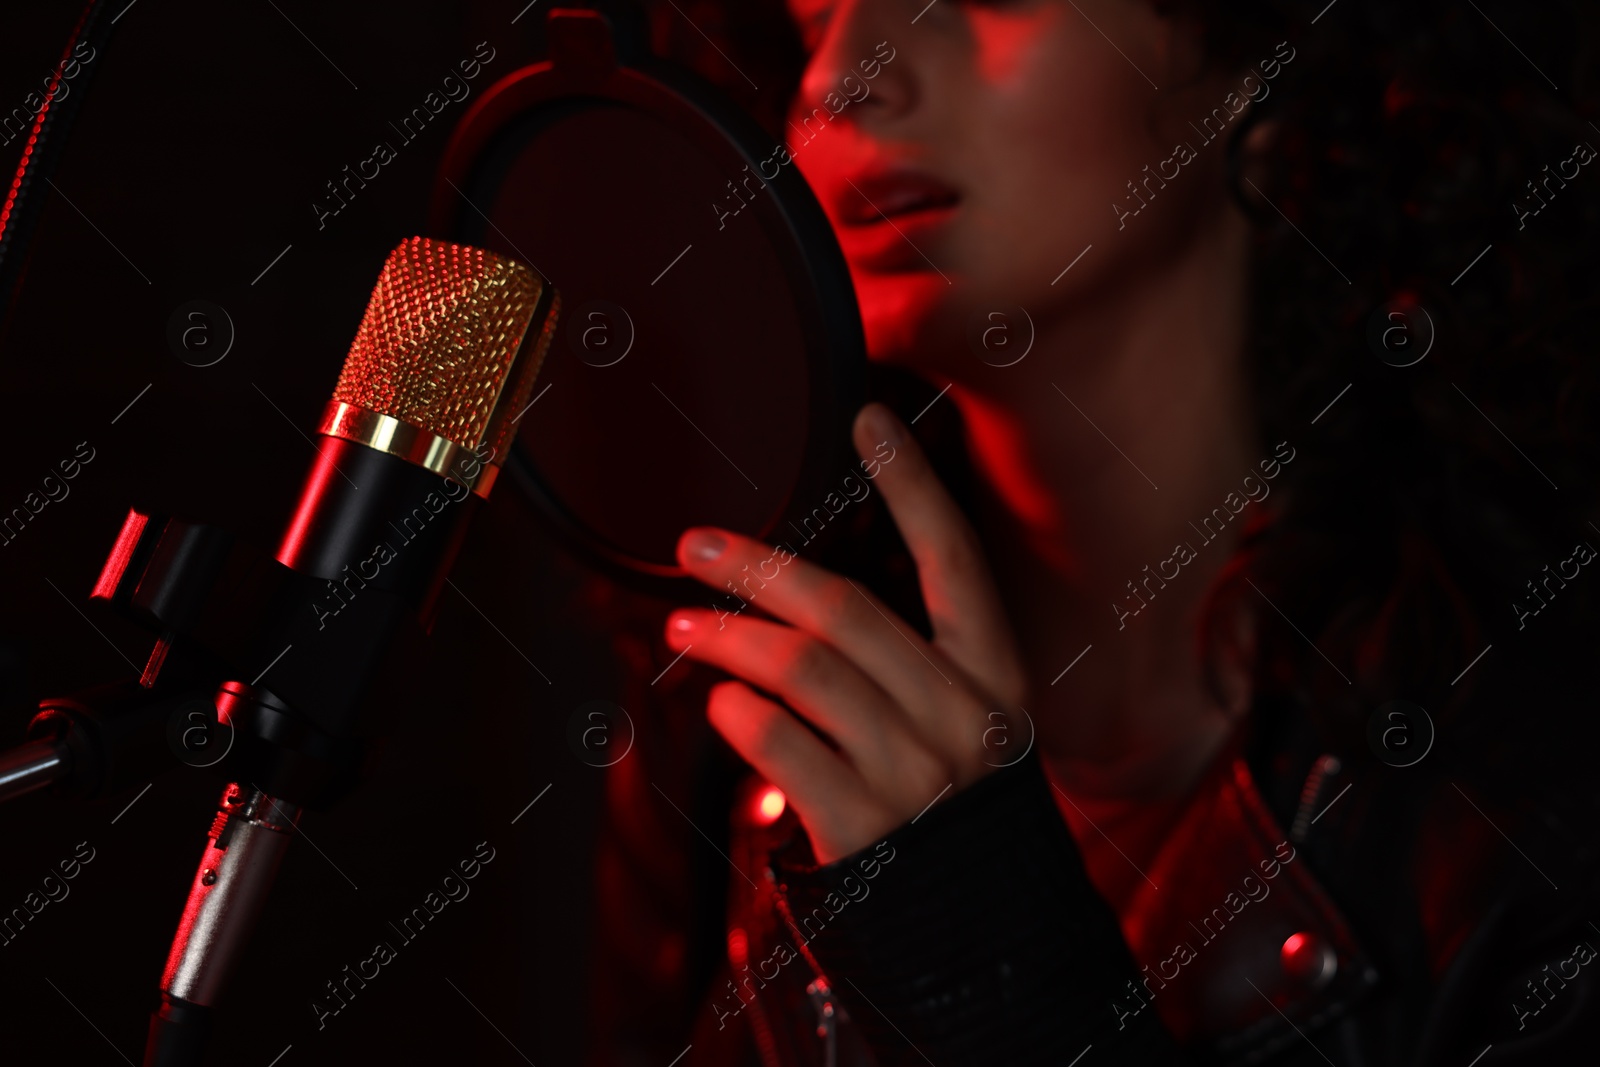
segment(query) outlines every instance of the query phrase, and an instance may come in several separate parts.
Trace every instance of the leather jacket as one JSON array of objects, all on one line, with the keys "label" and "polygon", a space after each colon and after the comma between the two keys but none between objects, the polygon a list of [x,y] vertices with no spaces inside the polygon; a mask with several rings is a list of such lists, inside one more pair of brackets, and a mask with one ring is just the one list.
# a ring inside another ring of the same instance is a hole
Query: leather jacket
[{"label": "leather jacket", "polygon": [[[679,800],[659,785],[612,790],[638,835],[635,876],[685,868],[662,847],[675,840],[723,890],[677,887],[719,959],[694,968],[679,930],[672,966],[630,989],[601,983],[615,1038],[630,1015],[655,1013],[659,1050],[688,1064],[758,1067],[855,1067],[924,1064],[1252,1064],[1360,1067],[1583,1063],[1600,1047],[1598,884],[1591,854],[1542,836],[1538,819],[1512,820],[1427,764],[1396,769],[1363,752],[1320,752],[1305,716],[1284,705],[1262,704],[1196,788],[1177,831],[1145,873],[1152,887],[1119,918],[1094,890],[1039,760],[1031,756],[942,801],[874,846],[819,869],[791,812],[762,811],[766,785],[752,775],[690,801],[706,764],[680,761]],[[674,695],[671,716],[696,716],[712,674],[696,667]],[[614,784],[652,774],[644,759],[612,769]],[[638,908],[640,886],[612,884],[619,909]],[[650,933],[633,927],[623,951],[637,958]],[[733,815],[712,841],[716,812]],[[713,935],[704,904],[722,914]],[[619,1051],[594,1062],[635,1062]]]}]

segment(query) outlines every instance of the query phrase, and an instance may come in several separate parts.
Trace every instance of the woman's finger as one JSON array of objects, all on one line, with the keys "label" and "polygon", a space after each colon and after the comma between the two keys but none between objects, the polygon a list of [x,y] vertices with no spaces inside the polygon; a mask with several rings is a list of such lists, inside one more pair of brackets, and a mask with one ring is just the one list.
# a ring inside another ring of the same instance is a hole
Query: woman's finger
[{"label": "woman's finger", "polygon": [[908,740],[904,714],[878,685],[827,643],[787,625],[744,616],[719,622],[713,612],[697,609],[679,609],[668,618],[666,630],[668,646],[735,675],[776,696],[837,743],[851,763],[869,777],[888,769],[893,753],[904,747]]},{"label": "woman's finger", "polygon": [[[780,546],[776,549],[725,530],[706,527],[687,530],[677,545],[680,563],[691,575],[719,592],[736,594],[744,604],[756,607],[833,646],[907,710],[931,712],[953,692],[955,674],[940,654],[862,586],[798,557]],[[742,616],[743,607],[731,611],[718,609],[712,613],[719,628]]]},{"label": "woman's finger", "polygon": [[819,860],[823,863],[853,850],[853,843],[862,836],[854,824],[862,818],[885,817],[860,776],[781,705],[760,695],[743,682],[729,681],[712,686],[707,705],[708,720],[733,749],[760,774],[782,790],[805,825]]},{"label": "woman's finger", "polygon": [[882,463],[875,480],[916,563],[923,597],[933,626],[935,645],[1004,704],[1017,704],[1023,700],[1024,675],[1009,622],[977,534],[938,477],[921,448],[897,417],[884,405],[871,402],[858,413],[853,430],[854,443],[863,460],[880,455],[884,442],[893,449],[891,460]]}]

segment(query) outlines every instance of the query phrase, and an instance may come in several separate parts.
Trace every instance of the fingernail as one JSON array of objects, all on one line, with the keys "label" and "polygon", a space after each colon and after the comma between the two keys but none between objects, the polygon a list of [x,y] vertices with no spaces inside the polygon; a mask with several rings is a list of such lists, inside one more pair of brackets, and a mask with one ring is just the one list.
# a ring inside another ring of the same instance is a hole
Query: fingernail
[{"label": "fingernail", "polygon": [[874,402],[866,407],[866,420],[870,434],[874,438],[893,447],[901,445],[904,441],[904,428],[900,421],[884,404]]},{"label": "fingernail", "polygon": [[682,541],[683,553],[690,559],[707,562],[717,559],[727,547],[726,539],[714,530],[697,528],[687,531],[683,536]]},{"label": "fingernail", "polygon": [[680,634],[692,633],[696,627],[696,619],[690,614],[675,614],[669,621],[669,629],[674,632]]}]

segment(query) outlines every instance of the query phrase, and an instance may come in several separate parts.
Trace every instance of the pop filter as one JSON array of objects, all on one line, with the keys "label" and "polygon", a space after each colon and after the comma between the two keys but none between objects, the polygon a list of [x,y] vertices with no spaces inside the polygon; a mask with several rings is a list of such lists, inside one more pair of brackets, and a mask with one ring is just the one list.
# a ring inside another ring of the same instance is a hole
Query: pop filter
[{"label": "pop filter", "polygon": [[688,526],[709,523],[767,540],[792,540],[787,525],[814,510],[856,465],[847,430],[865,395],[866,361],[858,308],[846,265],[822,210],[785,151],[749,116],[698,77],[647,56],[631,27],[589,10],[555,10],[549,16],[550,59],[513,73],[487,90],[451,135],[435,189],[430,224],[435,235],[504,253],[536,267],[562,294],[563,321],[505,467],[568,543],[614,575],[651,588],[683,575],[673,556],[677,537]]}]

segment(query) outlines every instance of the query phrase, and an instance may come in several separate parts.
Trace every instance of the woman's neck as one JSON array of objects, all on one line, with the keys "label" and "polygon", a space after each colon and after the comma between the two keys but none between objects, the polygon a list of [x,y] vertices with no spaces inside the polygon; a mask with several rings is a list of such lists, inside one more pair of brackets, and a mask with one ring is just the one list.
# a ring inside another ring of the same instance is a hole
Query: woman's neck
[{"label": "woman's neck", "polygon": [[1034,351],[1015,367],[962,376],[950,392],[963,414],[980,487],[979,524],[1028,667],[1040,748],[1060,779],[1083,794],[1151,798],[1185,788],[1228,734],[1231,717],[1207,691],[1194,636],[1203,596],[1231,552],[1245,514],[1210,540],[1199,525],[1257,467],[1254,425],[1242,361],[1247,305],[1248,236],[1243,219],[1231,212],[1159,268],[1125,279],[1041,325]]}]

